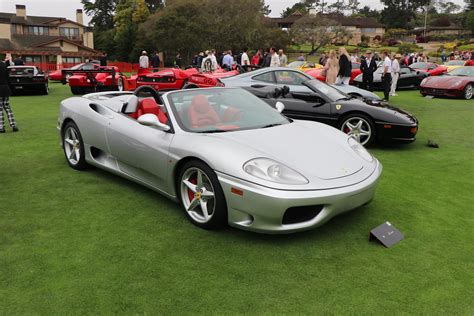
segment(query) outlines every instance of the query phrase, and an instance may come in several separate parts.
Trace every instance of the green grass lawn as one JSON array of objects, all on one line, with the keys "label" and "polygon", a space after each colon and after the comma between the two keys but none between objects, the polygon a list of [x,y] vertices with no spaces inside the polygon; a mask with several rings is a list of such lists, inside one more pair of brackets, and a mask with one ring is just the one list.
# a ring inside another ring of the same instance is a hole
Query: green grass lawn
[{"label": "green grass lawn", "polygon": [[[473,214],[474,160],[474,101],[422,98],[417,91],[401,92],[391,102],[415,114],[421,120],[418,140],[410,146],[376,147],[370,150],[383,163],[384,171],[374,201],[369,205],[333,219],[325,225],[309,232],[280,236],[261,235],[228,228],[218,231],[206,231],[191,225],[177,205],[150,190],[97,169],[79,173],[68,167],[58,143],[56,125],[59,101],[70,96],[69,88],[52,83],[50,96],[13,97],[11,101],[20,129],[19,133],[0,134],[0,315],[25,314],[210,314],[383,314],[473,315],[474,311],[474,246]],[[405,240],[389,249],[368,240],[368,231],[387,220],[404,232]],[[440,144],[439,150],[425,146],[429,138]]]}]

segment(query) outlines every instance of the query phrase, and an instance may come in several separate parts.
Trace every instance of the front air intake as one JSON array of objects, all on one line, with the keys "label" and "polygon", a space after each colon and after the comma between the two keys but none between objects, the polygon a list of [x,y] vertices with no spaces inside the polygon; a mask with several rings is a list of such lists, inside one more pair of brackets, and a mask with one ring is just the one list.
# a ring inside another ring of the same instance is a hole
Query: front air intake
[{"label": "front air intake", "polygon": [[313,219],[321,212],[325,205],[312,205],[310,206],[306,206],[292,207],[287,209],[283,217],[282,223],[283,225],[294,224],[305,222]]}]

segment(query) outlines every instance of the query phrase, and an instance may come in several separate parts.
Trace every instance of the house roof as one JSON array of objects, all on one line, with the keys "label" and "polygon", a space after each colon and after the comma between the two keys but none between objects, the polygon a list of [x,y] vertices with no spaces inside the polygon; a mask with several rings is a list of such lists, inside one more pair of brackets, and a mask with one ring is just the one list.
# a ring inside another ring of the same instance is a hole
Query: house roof
[{"label": "house roof", "polygon": [[[336,21],[343,26],[355,26],[359,28],[385,28],[385,26],[374,19],[373,18],[349,17],[337,13],[331,14],[323,14],[319,13],[316,15],[329,19]],[[273,21],[279,24],[292,24],[303,17],[304,15],[299,12],[297,12],[285,18],[269,18]]]},{"label": "house roof", "polygon": [[[11,40],[7,39],[0,39],[0,52],[20,52],[24,54],[28,53],[33,54],[40,54],[45,52],[54,53],[60,55],[73,55],[94,54],[99,55],[100,52],[73,41],[61,36],[37,35],[12,35]],[[63,41],[77,46],[82,52],[65,52],[59,47],[48,47],[44,46],[58,41]]]},{"label": "house roof", "polygon": [[76,24],[80,26],[85,26],[73,21],[71,21],[65,18],[57,17],[33,16],[27,16],[26,18],[17,16],[15,13],[10,13],[0,12],[0,23],[12,23],[16,24],[35,25],[56,25],[52,23],[59,21],[61,25],[61,23],[65,23],[67,22]]}]

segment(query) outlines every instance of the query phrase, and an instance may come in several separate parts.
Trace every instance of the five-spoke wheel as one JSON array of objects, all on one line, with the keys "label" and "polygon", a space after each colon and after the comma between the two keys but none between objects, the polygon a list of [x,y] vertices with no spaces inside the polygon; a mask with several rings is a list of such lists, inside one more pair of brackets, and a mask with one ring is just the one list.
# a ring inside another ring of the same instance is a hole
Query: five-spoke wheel
[{"label": "five-spoke wheel", "polygon": [[80,170],[84,169],[86,165],[84,152],[84,148],[82,138],[78,128],[75,123],[71,121],[66,124],[63,130],[62,138],[63,140],[63,147],[64,153],[68,163],[72,168]]},{"label": "five-spoke wheel", "polygon": [[472,99],[473,93],[473,85],[471,84],[469,84],[465,87],[464,92],[464,97],[467,101],[468,100]]},{"label": "five-spoke wheel", "polygon": [[373,140],[375,136],[375,132],[373,124],[371,120],[365,116],[357,114],[358,115],[352,115],[344,119],[340,127],[342,131],[357,140],[361,144],[365,146],[370,145]]},{"label": "five-spoke wheel", "polygon": [[217,177],[210,167],[199,161],[190,161],[184,165],[178,178],[179,184],[179,194],[181,203],[190,220],[195,224],[201,227],[209,229],[218,228],[224,225],[227,220],[227,211],[225,199]]}]

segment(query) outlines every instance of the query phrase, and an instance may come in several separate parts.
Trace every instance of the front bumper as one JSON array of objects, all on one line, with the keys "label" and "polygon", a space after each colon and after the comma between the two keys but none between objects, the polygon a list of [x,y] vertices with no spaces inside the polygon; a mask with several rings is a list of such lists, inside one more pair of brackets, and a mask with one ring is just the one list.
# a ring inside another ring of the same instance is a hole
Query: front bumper
[{"label": "front bumper", "polygon": [[451,89],[430,88],[428,87],[421,87],[420,89],[420,93],[424,95],[428,95],[444,97],[460,98],[463,97],[463,90]]},{"label": "front bumper", "polygon": [[[272,234],[290,233],[307,230],[317,227],[325,223],[333,217],[344,212],[351,210],[368,203],[373,199],[376,187],[382,171],[382,165],[377,161],[377,165],[374,171],[368,178],[361,182],[347,187],[323,190],[299,191],[287,191],[268,188],[217,172],[218,177],[226,199],[228,210],[228,221],[229,225],[242,229],[256,232]],[[308,206],[322,209],[313,217],[300,222],[288,224],[283,223],[286,210],[291,208]],[[237,194],[232,192],[241,192]]]}]

